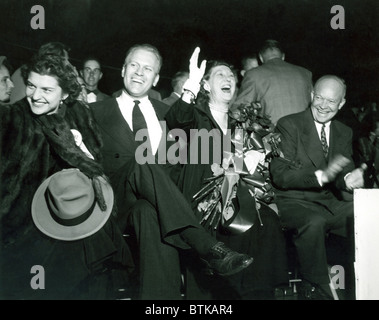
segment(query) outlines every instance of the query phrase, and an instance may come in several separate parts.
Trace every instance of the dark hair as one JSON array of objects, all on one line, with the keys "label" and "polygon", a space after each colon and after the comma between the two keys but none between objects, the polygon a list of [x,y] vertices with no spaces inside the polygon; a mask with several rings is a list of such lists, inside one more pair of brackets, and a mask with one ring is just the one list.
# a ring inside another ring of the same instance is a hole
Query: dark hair
[{"label": "dark hair", "polygon": [[246,68],[246,66],[249,60],[254,59],[259,63],[259,59],[257,54],[255,53],[251,53],[253,54],[249,54],[242,57],[241,62],[241,66],[244,71]]},{"label": "dark hair", "polygon": [[196,103],[199,104],[204,104],[208,105],[210,99],[209,94],[205,89],[204,86],[204,80],[209,80],[211,74],[213,69],[218,66],[225,66],[231,69],[235,76],[237,82],[237,73],[233,65],[221,60],[208,60],[207,63],[204,75],[201,82],[200,90],[197,96]]},{"label": "dark hair", "polygon": [[41,46],[38,51],[38,55],[53,55],[58,56],[62,58],[66,58],[66,55],[68,55],[70,48],[66,45],[60,42],[50,42]]},{"label": "dark hair", "polygon": [[281,45],[278,40],[274,40],[268,39],[270,40],[266,40],[261,47],[259,53],[262,57],[264,61],[269,59],[273,55],[278,57],[283,55],[284,53],[283,49]]},{"label": "dark hair", "polygon": [[171,87],[175,89],[177,85],[182,79],[187,78],[187,80],[189,76],[189,72],[185,71],[178,71],[173,77],[171,81]]},{"label": "dark hair", "polygon": [[14,70],[12,66],[9,62],[7,58],[5,56],[3,60],[0,64],[0,68],[2,65],[7,68],[10,75],[12,75],[12,74]]},{"label": "dark hair", "polygon": [[77,75],[73,66],[58,56],[52,55],[38,55],[38,54],[33,57],[31,61],[22,67],[22,75],[26,84],[31,71],[43,75],[48,75],[53,77],[57,80],[60,87],[62,88],[63,92],[69,95],[66,101],[68,103],[72,101],[77,99],[81,90],[81,87],[77,80]]},{"label": "dark hair", "polygon": [[131,55],[135,50],[139,49],[143,49],[152,52],[157,58],[159,63],[158,70],[158,74],[163,64],[163,60],[161,55],[159,51],[155,46],[148,44],[138,44],[134,45],[127,51],[124,63],[125,65],[128,58],[130,54]]},{"label": "dark hair", "polygon": [[82,69],[84,69],[85,63],[89,61],[96,61],[99,65],[101,70],[101,66],[102,64],[100,60],[100,59],[92,55],[90,56],[88,56],[83,60],[82,65]]}]

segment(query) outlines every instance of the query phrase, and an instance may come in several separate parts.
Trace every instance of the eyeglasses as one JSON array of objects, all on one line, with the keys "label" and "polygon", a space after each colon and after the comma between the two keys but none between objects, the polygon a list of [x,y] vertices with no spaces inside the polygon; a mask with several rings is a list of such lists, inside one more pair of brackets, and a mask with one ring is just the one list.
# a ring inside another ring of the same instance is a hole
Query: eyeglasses
[{"label": "eyeglasses", "polygon": [[102,71],[98,68],[92,69],[88,67],[86,67],[85,69],[84,67],[84,72],[89,73],[93,73],[95,75],[99,75],[101,72]]},{"label": "eyeglasses", "polygon": [[314,93],[314,98],[315,102],[319,103],[323,103],[325,100],[329,106],[336,106],[341,102],[334,100],[328,99],[321,96],[320,94]]}]

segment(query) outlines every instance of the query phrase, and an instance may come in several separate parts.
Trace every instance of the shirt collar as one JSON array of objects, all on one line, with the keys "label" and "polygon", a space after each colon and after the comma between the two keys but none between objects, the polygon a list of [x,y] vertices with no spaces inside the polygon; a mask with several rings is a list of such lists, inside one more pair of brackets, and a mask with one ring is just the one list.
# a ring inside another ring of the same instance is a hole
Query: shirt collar
[{"label": "shirt collar", "polygon": [[140,98],[136,98],[131,96],[124,90],[122,90],[122,93],[120,97],[123,102],[127,105],[134,105],[134,101],[137,100],[141,101],[140,102],[140,104],[145,104],[143,103],[149,102],[149,100],[148,96],[147,96]]},{"label": "shirt collar", "polygon": [[[320,123],[316,121],[314,121],[316,125],[317,128],[321,130],[323,123]],[[324,123],[326,128],[329,129],[330,127],[331,121],[327,121],[329,122]]]}]

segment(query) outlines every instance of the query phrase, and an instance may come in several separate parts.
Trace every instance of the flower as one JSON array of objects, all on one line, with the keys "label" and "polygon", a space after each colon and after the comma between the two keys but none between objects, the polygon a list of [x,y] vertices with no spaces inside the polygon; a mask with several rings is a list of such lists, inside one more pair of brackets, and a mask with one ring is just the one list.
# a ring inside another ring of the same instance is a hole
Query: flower
[{"label": "flower", "polygon": [[[225,228],[231,228],[232,223],[238,215],[243,215],[244,224],[247,220],[252,225],[257,217],[262,224],[259,211],[263,205],[268,205],[274,201],[274,194],[269,175],[268,165],[273,157],[282,155],[279,149],[280,136],[274,132],[274,126],[267,115],[262,114],[262,109],[259,103],[253,103],[249,105],[241,105],[229,114],[236,129],[231,140],[235,146],[234,153],[224,151],[222,165],[214,163],[210,166],[214,176],[206,180],[206,185],[193,197],[198,203],[197,210],[202,213],[201,225],[216,229],[221,224]],[[234,232],[240,233],[236,228]],[[246,227],[239,230],[246,230]]]}]

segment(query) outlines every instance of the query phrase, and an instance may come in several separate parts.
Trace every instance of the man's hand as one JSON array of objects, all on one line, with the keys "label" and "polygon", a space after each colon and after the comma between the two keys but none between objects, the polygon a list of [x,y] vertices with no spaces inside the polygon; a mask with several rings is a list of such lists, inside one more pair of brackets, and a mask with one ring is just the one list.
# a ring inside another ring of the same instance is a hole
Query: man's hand
[{"label": "man's hand", "polygon": [[367,168],[367,164],[361,164],[363,165],[359,168],[354,169],[354,170],[347,175],[345,177],[346,188],[348,191],[352,191],[355,189],[364,187],[364,172]]},{"label": "man's hand", "polygon": [[204,75],[206,66],[206,60],[202,60],[200,67],[198,67],[198,60],[200,49],[199,47],[196,47],[189,61],[190,61],[189,68],[189,78],[185,83],[183,87],[183,91],[184,90],[190,91],[193,95],[195,99],[200,89],[200,83]]},{"label": "man's hand", "polygon": [[330,161],[329,161],[328,165],[326,169],[322,171],[321,178],[322,185],[323,184],[325,184],[335,180],[336,176],[350,163],[350,160],[345,157],[341,155],[337,155],[337,156]]}]

